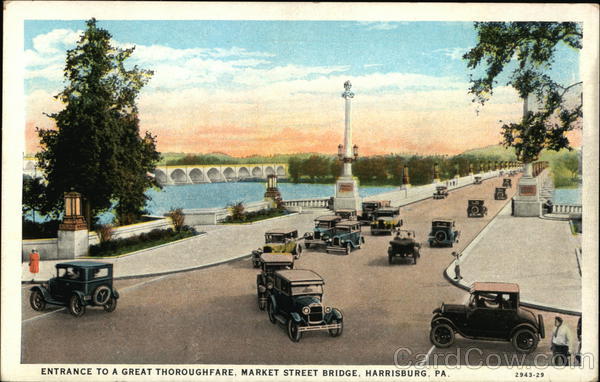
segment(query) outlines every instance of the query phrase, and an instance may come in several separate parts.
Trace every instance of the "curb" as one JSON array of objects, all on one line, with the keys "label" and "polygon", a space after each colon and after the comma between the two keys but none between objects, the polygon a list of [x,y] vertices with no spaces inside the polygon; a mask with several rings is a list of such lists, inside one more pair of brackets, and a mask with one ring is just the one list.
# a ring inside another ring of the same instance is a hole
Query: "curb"
[{"label": "curb", "polygon": [[252,222],[244,223],[228,223],[220,222],[216,225],[229,226],[241,226],[248,225],[259,224],[263,222],[280,219],[283,218],[292,216],[300,214],[299,212],[295,212],[293,213],[287,214],[270,218],[260,220]]}]

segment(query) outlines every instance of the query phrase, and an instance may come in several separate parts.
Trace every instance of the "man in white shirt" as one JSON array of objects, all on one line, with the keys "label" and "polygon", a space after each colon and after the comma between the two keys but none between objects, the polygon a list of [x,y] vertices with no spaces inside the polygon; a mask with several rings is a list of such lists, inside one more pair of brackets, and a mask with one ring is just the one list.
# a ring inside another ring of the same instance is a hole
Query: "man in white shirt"
[{"label": "man in white shirt", "polygon": [[462,277],[460,273],[460,259],[459,261],[460,254],[456,252],[452,252],[452,254],[455,258],[454,264],[455,276],[455,280],[459,281],[463,278]]},{"label": "man in white shirt", "polygon": [[552,365],[557,366],[568,366],[569,347],[571,340],[571,334],[567,325],[563,323],[563,319],[557,315],[555,318],[555,328],[553,332],[551,349],[553,353],[552,361]]}]

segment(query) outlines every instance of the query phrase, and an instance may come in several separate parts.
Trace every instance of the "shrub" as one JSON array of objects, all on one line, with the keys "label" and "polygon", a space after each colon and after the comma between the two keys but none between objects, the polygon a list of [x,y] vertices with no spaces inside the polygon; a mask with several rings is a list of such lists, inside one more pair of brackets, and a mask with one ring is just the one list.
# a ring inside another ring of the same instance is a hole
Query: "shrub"
[{"label": "shrub", "polygon": [[229,208],[231,212],[231,217],[233,221],[244,221],[246,220],[246,216],[245,207],[242,202],[238,202],[229,206]]},{"label": "shrub", "polygon": [[97,233],[101,242],[103,242],[111,240],[113,233],[113,229],[112,225],[108,224],[104,224],[106,225],[100,225],[97,230]]},{"label": "shrub", "polygon": [[176,208],[178,209],[171,210],[168,214],[168,215],[171,219],[175,228],[175,231],[180,232],[183,226],[184,226],[185,216],[181,208]]}]

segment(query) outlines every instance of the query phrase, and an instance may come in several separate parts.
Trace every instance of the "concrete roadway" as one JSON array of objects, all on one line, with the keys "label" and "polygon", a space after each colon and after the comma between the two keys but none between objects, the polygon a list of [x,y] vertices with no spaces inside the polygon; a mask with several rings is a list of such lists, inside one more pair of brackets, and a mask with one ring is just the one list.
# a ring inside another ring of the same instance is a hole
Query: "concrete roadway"
[{"label": "concrete roadway", "polygon": [[[429,341],[429,324],[433,309],[443,303],[462,303],[468,295],[446,281],[441,274],[452,260],[450,253],[454,250],[462,250],[508,201],[493,201],[493,191],[503,178],[494,178],[483,183],[453,191],[446,200],[427,200],[400,208],[407,228],[415,230],[419,241],[423,242],[422,255],[417,265],[403,264],[387,265],[388,236],[371,237],[368,228],[363,229],[367,240],[361,250],[353,251],[349,256],[330,254],[312,248],[304,251],[295,268],[313,269],[326,280],[324,304],[342,309],[344,316],[344,334],[334,339],[324,332],[306,332],[299,343],[291,343],[284,328],[270,323],[265,312],[259,311],[256,302],[255,279],[257,273],[248,258],[201,270],[158,277],[115,282],[122,296],[115,312],[106,314],[102,309],[92,308],[80,319],[73,318],[64,310],[35,312],[29,307],[27,288],[23,289],[22,363],[142,363],[167,364],[349,364],[394,365],[394,354],[405,355],[400,360],[401,364],[413,363],[428,356],[426,362],[440,364],[464,363],[464,353],[444,359],[443,355],[478,347],[482,353],[470,352],[469,361],[476,362],[492,354],[512,356],[513,351],[510,343],[470,341],[458,337],[455,346],[445,350],[433,349]],[[454,218],[461,233],[460,242],[453,248],[430,248],[425,244],[431,221],[435,217]],[[465,217],[467,201],[471,198],[485,198],[489,216],[479,219]],[[537,351],[527,357],[529,363],[539,353],[550,354],[548,337],[540,343]],[[548,334],[551,330],[552,314],[544,314]],[[565,317],[573,332],[577,317]],[[509,188],[509,199],[515,191]],[[410,349],[396,353],[401,348]]]}]

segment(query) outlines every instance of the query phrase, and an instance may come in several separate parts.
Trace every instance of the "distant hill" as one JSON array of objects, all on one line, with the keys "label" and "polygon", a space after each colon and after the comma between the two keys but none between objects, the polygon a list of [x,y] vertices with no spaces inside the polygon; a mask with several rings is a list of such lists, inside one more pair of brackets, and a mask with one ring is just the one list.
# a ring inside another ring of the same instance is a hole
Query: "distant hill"
[{"label": "distant hill", "polygon": [[516,159],[514,148],[506,148],[501,145],[491,145],[481,148],[471,149],[464,152],[459,155],[471,155],[481,157],[496,157],[500,160],[515,160]]}]

